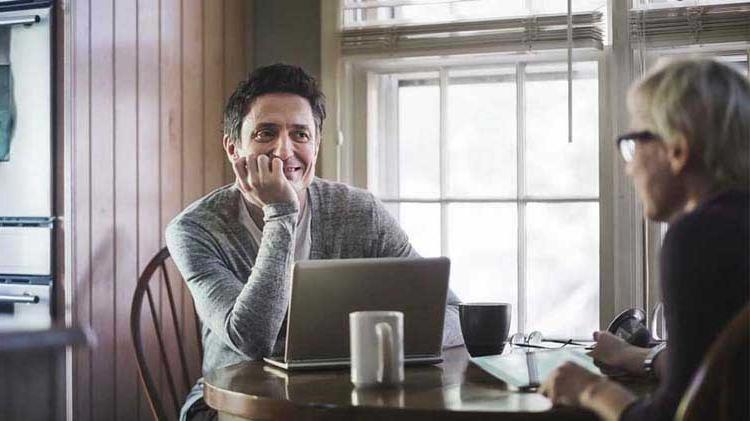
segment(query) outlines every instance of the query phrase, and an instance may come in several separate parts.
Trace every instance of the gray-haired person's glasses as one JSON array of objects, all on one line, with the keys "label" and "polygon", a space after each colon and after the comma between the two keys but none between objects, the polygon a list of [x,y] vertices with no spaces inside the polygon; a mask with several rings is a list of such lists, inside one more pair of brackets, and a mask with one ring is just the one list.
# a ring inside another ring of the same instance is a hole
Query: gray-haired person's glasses
[{"label": "gray-haired person's glasses", "polygon": [[632,132],[619,136],[616,140],[618,148],[625,162],[631,162],[635,154],[636,142],[642,142],[660,140],[661,136],[649,131],[641,131],[637,132]]}]

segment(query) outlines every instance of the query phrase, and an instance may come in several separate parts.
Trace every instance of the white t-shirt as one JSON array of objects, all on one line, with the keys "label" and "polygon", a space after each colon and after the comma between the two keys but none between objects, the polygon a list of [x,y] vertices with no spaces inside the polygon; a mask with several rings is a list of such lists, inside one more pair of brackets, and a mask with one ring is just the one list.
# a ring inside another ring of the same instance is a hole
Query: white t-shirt
[{"label": "white t-shirt", "polygon": [[[310,226],[311,216],[309,204],[310,200],[308,191],[306,200],[301,211],[301,218],[298,219],[294,252],[294,261],[309,260],[311,245],[311,235]],[[251,236],[255,243],[256,249],[259,249],[262,237],[262,231],[251,217],[249,218],[251,222],[249,227]]]}]

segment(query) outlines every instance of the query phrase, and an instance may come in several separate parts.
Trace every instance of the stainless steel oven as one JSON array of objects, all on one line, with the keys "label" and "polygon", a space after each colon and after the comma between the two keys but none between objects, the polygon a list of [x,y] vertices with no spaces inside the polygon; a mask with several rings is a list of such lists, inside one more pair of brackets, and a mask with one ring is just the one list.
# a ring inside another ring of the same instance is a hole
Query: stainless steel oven
[{"label": "stainless steel oven", "polygon": [[53,209],[52,66],[51,1],[25,0],[0,0],[0,330],[14,330],[44,328],[49,326],[51,321],[50,299],[53,286],[53,235],[55,218]]}]

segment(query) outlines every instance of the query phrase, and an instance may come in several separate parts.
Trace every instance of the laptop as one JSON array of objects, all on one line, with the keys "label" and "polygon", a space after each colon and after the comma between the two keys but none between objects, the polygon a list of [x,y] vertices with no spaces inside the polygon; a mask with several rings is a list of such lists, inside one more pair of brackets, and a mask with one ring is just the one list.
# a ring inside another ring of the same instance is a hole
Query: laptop
[{"label": "laptop", "polygon": [[449,277],[450,262],[447,257],[433,258],[398,258],[319,260],[300,261],[295,264],[292,275],[291,300],[288,308],[285,352],[283,356],[263,358],[267,363],[288,370],[346,367],[350,366],[349,312],[370,310],[397,311],[404,312],[404,355],[406,364],[434,364],[442,361],[442,338]]}]

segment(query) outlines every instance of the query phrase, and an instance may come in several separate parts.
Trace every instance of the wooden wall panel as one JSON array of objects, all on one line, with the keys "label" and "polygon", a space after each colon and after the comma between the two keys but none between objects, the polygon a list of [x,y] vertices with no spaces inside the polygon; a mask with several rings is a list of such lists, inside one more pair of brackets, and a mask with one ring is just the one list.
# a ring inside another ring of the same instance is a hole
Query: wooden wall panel
[{"label": "wooden wall panel", "polygon": [[[161,189],[160,174],[161,139],[160,94],[160,52],[161,48],[160,37],[160,23],[161,13],[159,7],[138,7],[138,35],[137,42],[138,64],[138,178],[138,247],[136,253],[138,257],[138,266],[139,272],[160,249],[162,242],[160,206]],[[156,349],[157,344],[152,323],[142,324],[144,331],[144,345],[146,349]],[[139,384],[141,393],[138,407],[139,419],[146,419],[151,410]],[[158,354],[152,351],[148,356],[150,367],[158,367]],[[150,316],[144,307],[141,318],[147,320]],[[160,301],[159,291],[155,290],[155,300]]]},{"label": "wooden wall panel", "polygon": [[224,184],[224,174],[223,169],[225,160],[222,145],[224,91],[224,78],[223,69],[224,59],[223,38],[224,16],[222,8],[214,7],[204,7],[203,16],[204,34],[203,43],[204,49],[203,64],[204,68],[203,99],[203,117],[204,125],[203,129],[204,153],[206,165],[204,173],[204,190],[210,191]]},{"label": "wooden wall panel", "polygon": [[138,163],[137,102],[138,98],[137,81],[137,51],[136,47],[137,27],[137,0],[117,0],[114,5],[114,96],[116,100],[114,104],[114,210],[114,241],[115,267],[113,291],[115,295],[114,308],[115,325],[114,330],[114,377],[116,383],[114,389],[113,420],[129,421],[138,418],[138,404],[139,388],[136,363],[131,346],[129,317],[130,311],[130,301],[137,282],[138,272],[137,249],[138,231],[131,228],[138,226]]},{"label": "wooden wall panel", "polygon": [[114,309],[116,305],[113,292],[114,280],[115,243],[114,220],[114,169],[115,164],[114,147],[114,73],[113,0],[99,0],[90,2],[91,12],[91,91],[90,95],[92,112],[90,154],[91,164],[91,235],[92,241],[90,253],[92,258],[91,279],[92,315],[91,319],[92,327],[99,335],[98,347],[91,353],[92,373],[96,385],[92,390],[92,420],[110,420],[114,419],[115,377],[113,357],[115,353],[114,337],[115,319]]},{"label": "wooden wall panel", "polygon": [[[69,105],[64,121],[70,126],[63,144],[71,150],[72,161],[65,172],[70,176],[71,240],[64,245],[72,251],[65,281],[72,294],[73,323],[92,326],[98,338],[96,347],[73,354],[72,418],[76,420],[152,420],[152,414],[137,375],[130,337],[129,313],[137,276],[163,245],[165,225],[189,203],[230,180],[221,144],[221,117],[225,100],[238,81],[246,75],[249,47],[243,34],[251,23],[247,17],[252,5],[241,0],[219,0],[208,2],[181,0],[70,0],[65,16],[70,27],[69,54],[70,87],[58,90]],[[179,276],[172,276],[178,315],[185,322],[193,311],[190,297]],[[144,324],[144,343],[152,363],[159,362],[152,325]],[[168,312],[166,290],[154,290],[162,319]],[[165,327],[169,355],[178,355],[171,327]],[[192,343],[193,325],[181,332]],[[187,348],[188,357],[196,361],[197,347]],[[163,373],[156,372],[156,378],[166,385]]]},{"label": "wooden wall panel", "polygon": [[[161,220],[163,228],[182,209],[183,175],[183,160],[184,152],[182,104],[183,97],[182,50],[183,41],[182,34],[182,22],[183,6],[179,0],[161,0],[161,117],[161,200]],[[167,356],[176,356],[178,351],[175,339],[176,333],[171,323],[161,323]],[[166,288],[161,288],[161,319],[167,321],[171,321],[169,298]],[[169,271],[173,296],[181,297],[180,279],[171,265]],[[166,372],[162,371],[159,381],[162,391],[170,390]],[[170,358],[171,373],[179,373],[176,358]],[[171,405],[169,394],[165,393],[163,399]]]},{"label": "wooden wall panel", "polygon": [[[70,67],[72,84],[67,94],[72,96],[71,117],[72,135],[65,143],[72,148],[72,180],[70,188],[73,204],[74,214],[69,216],[72,220],[73,231],[71,236],[73,244],[65,246],[72,248],[73,259],[67,279],[72,281],[73,307],[75,323],[86,326],[91,326],[91,206],[91,157],[90,153],[91,139],[90,123],[91,119],[90,80],[91,65],[90,6],[88,2],[83,1],[77,3],[70,12],[72,39],[71,51],[72,62]],[[72,403],[74,419],[84,421],[91,421],[91,349],[78,349],[74,355],[72,369],[74,399]]]},{"label": "wooden wall panel", "polygon": [[[227,99],[238,85],[236,84],[245,77],[248,70],[245,65],[247,59],[246,55],[250,48],[235,48],[236,45],[243,45],[244,41],[243,20],[247,14],[245,8],[247,6],[243,0],[224,0],[224,30],[223,34],[224,42],[224,94]],[[228,183],[234,180],[233,172],[228,160],[224,159],[224,166],[225,182]]]}]

